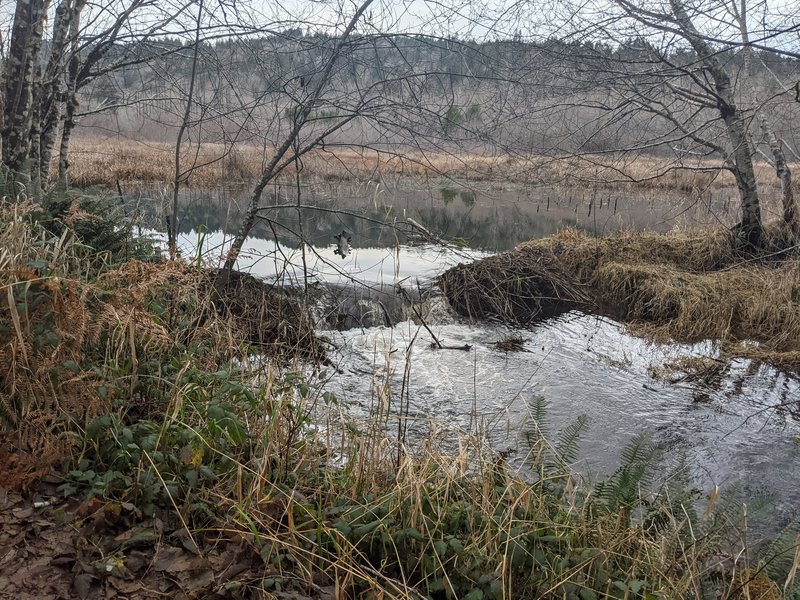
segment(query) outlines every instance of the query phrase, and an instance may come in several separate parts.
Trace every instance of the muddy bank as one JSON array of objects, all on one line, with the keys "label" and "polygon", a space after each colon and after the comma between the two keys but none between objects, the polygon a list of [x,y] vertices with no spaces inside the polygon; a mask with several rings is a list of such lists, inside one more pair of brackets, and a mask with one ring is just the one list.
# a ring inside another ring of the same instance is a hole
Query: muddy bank
[{"label": "muddy bank", "polygon": [[513,251],[446,271],[438,281],[451,306],[462,315],[478,319],[495,318],[518,324],[529,324],[576,309],[625,322],[633,332],[658,341],[690,343],[711,339],[730,355],[761,359],[785,367],[800,368],[800,260],[779,224],[769,227],[766,247],[758,256],[743,256],[733,251],[728,230],[669,234],[625,233],[596,239],[571,228],[553,236],[523,244]]}]

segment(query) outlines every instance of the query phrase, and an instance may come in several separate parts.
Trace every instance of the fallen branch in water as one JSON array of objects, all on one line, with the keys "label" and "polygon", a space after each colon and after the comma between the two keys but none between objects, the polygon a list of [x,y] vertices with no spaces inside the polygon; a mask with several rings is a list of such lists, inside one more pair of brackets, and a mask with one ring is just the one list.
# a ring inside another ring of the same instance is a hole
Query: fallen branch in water
[{"label": "fallen branch in water", "polygon": [[459,346],[449,345],[444,345],[440,343],[431,343],[431,348],[438,350],[451,350],[470,351],[472,347],[470,344],[464,344]]}]

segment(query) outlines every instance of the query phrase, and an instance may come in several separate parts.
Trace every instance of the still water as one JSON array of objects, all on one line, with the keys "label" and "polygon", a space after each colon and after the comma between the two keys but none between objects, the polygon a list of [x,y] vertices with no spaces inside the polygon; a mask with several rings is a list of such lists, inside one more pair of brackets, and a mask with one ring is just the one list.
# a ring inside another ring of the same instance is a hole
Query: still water
[{"label": "still water", "polygon": [[[500,324],[461,322],[435,300],[420,307],[433,334],[446,345],[471,345],[470,352],[431,349],[431,333],[412,319],[402,319],[391,328],[357,320],[358,328],[323,331],[338,347],[332,357],[340,371],[327,385],[354,416],[366,414],[376,404],[375,383],[386,381],[399,399],[406,359],[411,362],[407,384],[410,443],[436,430],[442,437],[455,439],[458,432],[479,430],[516,465],[524,464],[526,428],[530,427],[528,402],[533,395],[545,396],[553,435],[583,413],[590,418],[578,470],[592,480],[612,472],[622,448],[635,435],[648,431],[663,445],[670,460],[685,459],[698,490],[708,492],[714,484],[737,493],[744,502],[767,494],[775,499],[762,530],[773,531],[800,511],[800,379],[748,361],[733,362],[713,379],[667,384],[652,377],[651,371],[678,357],[716,355],[711,343],[688,346],[651,344],[627,334],[619,323],[574,312],[529,329],[512,331]],[[596,189],[498,188],[489,189],[423,182],[417,185],[391,186],[374,183],[348,187],[323,185],[301,190],[300,208],[284,208],[297,203],[296,190],[275,187],[265,199],[266,207],[240,261],[240,267],[265,278],[278,278],[297,284],[320,282],[353,289],[362,285],[382,290],[423,285],[446,268],[573,225],[600,234],[622,229],[655,230],[733,222],[735,206],[731,192],[721,191],[695,198],[633,197]],[[213,193],[189,191],[183,199],[180,227],[183,256],[215,264],[232,237],[247,195],[245,190],[220,190]],[[158,226],[162,200],[156,193],[138,198],[138,207]],[[512,333],[525,339],[523,352],[500,352],[492,345]],[[351,239],[352,251],[345,259],[334,254],[334,235],[344,232]],[[433,245],[428,232],[446,243]],[[410,218],[425,230],[408,224]]]}]

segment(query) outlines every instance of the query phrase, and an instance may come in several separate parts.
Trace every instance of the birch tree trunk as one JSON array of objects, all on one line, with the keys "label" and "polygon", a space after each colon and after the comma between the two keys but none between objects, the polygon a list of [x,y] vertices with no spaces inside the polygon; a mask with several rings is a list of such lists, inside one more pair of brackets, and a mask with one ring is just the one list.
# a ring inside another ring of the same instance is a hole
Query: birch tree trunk
[{"label": "birch tree trunk", "polygon": [[726,127],[727,134],[732,147],[731,170],[735,177],[740,196],[741,210],[741,220],[736,229],[737,236],[747,247],[757,247],[762,243],[763,231],[759,197],[753,163],[753,151],[744,121],[736,106],[734,92],[730,77],[720,62],[718,55],[696,28],[687,13],[681,0],[670,0],[670,6],[677,23],[687,40],[699,57],[713,81],[717,102],[717,107]]},{"label": "birch tree trunk", "polygon": [[794,196],[792,184],[792,174],[784,153],[783,148],[767,118],[763,113],[760,113],[760,118],[761,126],[766,138],[767,143],[771,150],[775,161],[776,173],[781,183],[783,216],[784,223],[789,227],[793,237],[797,238],[800,231],[800,227],[798,222],[796,202]]},{"label": "birch tree trunk", "polygon": [[33,123],[33,97],[36,80],[41,68],[40,61],[44,24],[50,0],[17,0],[5,76],[5,100],[2,136],[3,163],[24,183],[30,176],[29,154],[30,150],[30,136]]},{"label": "birch tree trunk", "polygon": [[61,123],[67,98],[67,74],[70,50],[68,45],[77,40],[80,14],[86,4],[86,0],[61,0],[56,12],[56,16],[53,28],[53,38],[50,55],[40,88],[41,96],[41,104],[39,118],[41,122],[39,138],[39,162],[38,166],[39,178],[43,187],[47,185],[49,180],[52,156],[59,127]]},{"label": "birch tree trunk", "polygon": [[753,56],[747,20],[748,13],[747,0],[731,0],[731,10],[738,23],[743,46],[744,65],[754,110],[757,115],[760,127],[773,158],[777,176],[781,184],[783,216],[784,223],[789,227],[793,238],[798,237],[798,225],[796,205],[792,187],[792,174],[784,153],[783,148],[775,133],[768,117],[760,105],[759,96],[756,88],[753,69]]},{"label": "birch tree trunk", "polygon": [[68,159],[70,142],[72,133],[76,124],[75,113],[78,106],[77,91],[77,77],[80,67],[80,59],[77,51],[72,51],[67,69],[66,83],[67,87],[61,138],[59,150],[58,181],[58,186],[64,189],[68,186],[68,173],[69,163]]}]

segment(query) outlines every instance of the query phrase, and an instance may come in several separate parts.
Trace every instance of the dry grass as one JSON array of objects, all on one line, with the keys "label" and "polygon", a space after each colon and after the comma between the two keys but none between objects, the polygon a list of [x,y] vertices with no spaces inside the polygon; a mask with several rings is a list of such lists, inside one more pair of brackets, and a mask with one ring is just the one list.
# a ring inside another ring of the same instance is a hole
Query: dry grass
[{"label": "dry grass", "polygon": [[[150,263],[132,261],[113,267],[80,243],[69,226],[58,238],[29,220],[37,205],[0,205],[0,420],[6,441],[32,462],[24,468],[38,468],[65,454],[70,444],[69,433],[80,429],[95,416],[108,413],[123,395],[134,400],[140,363],[153,356],[172,358],[181,348],[196,344],[214,350],[198,355],[205,363],[215,365],[246,355],[253,348],[277,360],[289,360],[299,355],[312,360],[324,360],[324,353],[300,301],[249,276],[235,274],[221,299],[214,289],[215,272],[201,270],[181,261]],[[120,369],[126,372],[122,388],[118,379],[111,385],[112,374]],[[91,368],[91,361],[103,356],[103,368]],[[146,413],[149,407],[136,407]]]},{"label": "dry grass", "polygon": [[[27,220],[33,206],[3,206],[0,234],[0,284],[7,298],[0,314],[0,385],[6,438],[15,442],[14,468],[25,466],[24,455],[51,461],[70,444],[69,431],[79,431],[83,446],[70,474],[105,501],[96,500],[99,519],[82,532],[75,572],[86,569],[93,584],[118,575],[93,569],[128,557],[153,543],[125,546],[131,535],[143,533],[136,522],[108,517],[130,505],[132,513],[161,497],[154,539],[161,541],[165,521],[172,521],[183,535],[166,542],[190,548],[183,560],[202,565],[219,547],[234,546],[248,557],[246,582],[221,569],[192,592],[210,597],[228,583],[244,597],[379,598],[685,598],[713,585],[729,600],[776,586],[756,572],[747,571],[746,556],[720,568],[722,548],[713,542],[711,519],[690,524],[686,508],[631,499],[649,512],[635,519],[630,504],[604,505],[581,489],[549,442],[540,434],[530,445],[522,476],[486,445],[485,431],[453,432],[430,436],[419,448],[407,448],[393,435],[399,418],[390,383],[395,368],[388,353],[384,379],[375,386],[375,411],[361,422],[341,414],[323,387],[273,362],[251,369],[246,357],[252,343],[277,344],[272,351],[282,357],[290,350],[315,356],[308,327],[293,302],[245,276],[237,276],[227,294],[233,298],[221,311],[208,273],[181,262],[105,264],[80,245],[69,230],[55,239]],[[555,255],[529,247],[522,254],[537,265],[529,274],[558,273]],[[548,296],[584,302],[582,291],[565,279],[550,284]],[[123,545],[96,545],[92,526],[108,530]],[[160,392],[158,406],[142,406],[147,386]],[[158,558],[140,565],[143,579]],[[193,576],[176,568],[179,584]],[[125,581],[138,578],[126,569]]]},{"label": "dry grass", "polygon": [[[319,151],[310,153],[303,158],[303,175],[326,181],[366,181],[377,177],[428,176],[442,175],[475,179],[490,179],[498,166],[505,164],[502,159],[477,155],[427,155],[412,151],[394,155],[379,155],[374,152],[344,149],[335,152]],[[97,185],[115,186],[116,182],[156,185],[163,185],[174,179],[174,147],[168,144],[125,141],[100,141],[79,137],[73,142],[70,176],[71,183],[78,187]],[[184,181],[193,185],[211,187],[228,182],[250,180],[260,175],[263,166],[271,157],[255,146],[241,145],[232,150],[220,144],[207,143],[185,153],[182,169],[187,172]]]},{"label": "dry grass", "polygon": [[[787,254],[778,249],[790,247],[781,223],[768,226],[768,242],[764,257],[744,258],[733,251],[728,230],[722,229],[709,232],[678,232],[670,234],[626,233],[597,239],[569,228],[547,239],[530,242],[507,254],[450,271],[442,277],[442,286],[453,306],[465,315],[482,318],[492,313],[517,322],[529,322],[532,311],[546,316],[573,309],[590,310],[626,322],[635,333],[661,341],[694,342],[709,339],[721,342],[730,353],[760,358],[776,364],[800,366],[796,359],[800,346],[800,260],[794,252]],[[551,293],[553,281],[563,289],[581,289],[581,296]],[[555,298],[546,313],[541,310],[539,297]],[[539,269],[536,280],[529,278],[533,268]],[[532,284],[520,289],[521,279]],[[456,279],[464,285],[452,285]],[[537,266],[547,264],[545,271]]]},{"label": "dry grass", "polygon": [[[401,149],[388,153],[351,149],[338,149],[334,152],[321,150],[310,153],[303,158],[303,175],[325,181],[366,181],[378,178],[421,177],[446,177],[471,181],[577,186],[594,185],[610,187],[617,191],[625,189],[658,191],[696,195],[707,191],[735,187],[735,182],[729,173],[717,170],[720,164],[711,161],[699,162],[676,169],[665,159],[650,157],[623,158],[610,161],[605,155],[564,158],[524,157],[443,151],[426,153],[417,150]],[[130,140],[101,140],[78,137],[73,142],[71,160],[71,183],[79,187],[98,185],[115,186],[117,181],[128,184],[163,185],[174,179],[174,146],[164,143],[139,142]],[[259,175],[270,156],[256,146],[240,145],[232,149],[221,144],[206,143],[200,146],[186,149],[182,169],[187,172],[185,179],[189,184],[210,187],[229,182],[250,180]],[[771,167],[765,163],[757,165],[757,178],[763,191],[778,191],[778,182]]]},{"label": "dry grass", "polygon": [[74,373],[65,368],[81,361],[84,343],[97,342],[99,330],[86,308],[92,294],[79,283],[88,271],[97,268],[100,258],[92,259],[85,249],[68,232],[56,239],[42,229],[32,229],[28,222],[29,215],[40,207],[30,204],[11,205],[3,203],[0,234],[0,325],[0,413],[4,422],[16,432],[15,446],[29,450],[31,457],[59,453],[64,450],[63,433],[75,422],[82,422],[109,408],[109,402],[98,395],[93,384],[97,379],[95,373]]}]

